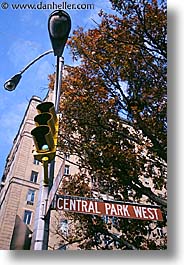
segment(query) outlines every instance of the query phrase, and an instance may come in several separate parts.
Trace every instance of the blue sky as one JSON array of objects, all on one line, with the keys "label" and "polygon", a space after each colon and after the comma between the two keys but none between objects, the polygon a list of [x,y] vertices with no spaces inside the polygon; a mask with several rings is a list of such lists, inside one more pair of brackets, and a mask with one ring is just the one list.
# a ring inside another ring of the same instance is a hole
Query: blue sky
[{"label": "blue sky", "polygon": [[[15,137],[25,112],[28,102],[33,95],[37,95],[43,99],[47,93],[48,81],[48,74],[53,73],[55,69],[55,58],[53,54],[49,54],[38,61],[33,65],[24,73],[20,82],[16,89],[12,92],[6,91],[4,88],[4,82],[17,73],[27,65],[32,60],[46,51],[51,49],[51,43],[49,37],[47,26],[49,15],[55,10],[43,9],[34,9],[14,10],[10,4],[40,4],[41,1],[13,1],[5,1],[9,4],[7,9],[3,9],[2,2],[0,2],[0,41],[1,45],[0,52],[0,134],[0,179],[2,176],[5,164],[6,158],[11,148],[14,137]],[[98,12],[101,9],[109,10],[110,4],[108,0],[99,1],[89,0],[80,0],[76,1],[68,0],[67,4],[78,4],[83,3],[90,4],[94,4],[94,10],[64,10],[70,14],[72,25],[70,35],[72,35],[73,30],[80,26],[86,29],[96,26],[92,20],[99,21]],[[72,57],[68,49],[64,49],[64,54],[65,64],[71,65],[73,64]],[[42,4],[50,4],[54,1],[42,1]],[[62,1],[55,0],[54,3],[61,5]]]}]

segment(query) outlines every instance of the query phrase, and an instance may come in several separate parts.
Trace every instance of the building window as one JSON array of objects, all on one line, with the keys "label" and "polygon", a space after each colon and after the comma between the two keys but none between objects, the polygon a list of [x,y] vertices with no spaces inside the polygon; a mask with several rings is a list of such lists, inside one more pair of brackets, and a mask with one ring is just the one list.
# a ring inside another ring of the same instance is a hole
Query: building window
[{"label": "building window", "polygon": [[69,175],[70,173],[69,165],[65,165],[64,175],[65,173],[65,175]]},{"label": "building window", "polygon": [[162,237],[164,235],[163,232],[162,228],[157,227],[157,232],[160,237]]},{"label": "building window", "polygon": [[25,210],[24,215],[24,219],[23,220],[25,224],[29,225],[31,222],[31,220],[32,212],[28,210]]},{"label": "building window", "polygon": [[108,224],[109,218],[108,216],[102,216],[102,219],[104,223]]},{"label": "building window", "polygon": [[66,245],[60,245],[58,249],[59,250],[66,250]]},{"label": "building window", "polygon": [[60,225],[60,229],[62,233],[66,236],[67,236],[68,232],[68,220],[66,219],[61,219]]},{"label": "building window", "polygon": [[31,175],[30,181],[36,183],[37,181],[38,176],[38,172],[33,171],[32,170]]},{"label": "building window", "polygon": [[66,160],[69,160],[70,156],[67,152],[66,154],[65,152],[64,157]]},{"label": "building window", "polygon": [[150,179],[148,177],[144,177],[144,183],[146,186],[150,186]]},{"label": "building window", "polygon": [[97,181],[97,177],[95,176],[91,176],[91,181],[92,183],[96,183]]},{"label": "building window", "polygon": [[104,244],[108,246],[110,242],[110,238],[109,237],[105,235],[104,238]]},{"label": "building window", "polygon": [[27,195],[27,204],[29,205],[33,205],[34,202],[35,190],[33,190],[29,189]]},{"label": "building window", "polygon": [[97,190],[99,186],[98,179],[96,176],[91,176],[91,181],[92,189]]},{"label": "building window", "polygon": [[33,163],[36,165],[39,165],[39,161],[36,159],[35,158]]}]

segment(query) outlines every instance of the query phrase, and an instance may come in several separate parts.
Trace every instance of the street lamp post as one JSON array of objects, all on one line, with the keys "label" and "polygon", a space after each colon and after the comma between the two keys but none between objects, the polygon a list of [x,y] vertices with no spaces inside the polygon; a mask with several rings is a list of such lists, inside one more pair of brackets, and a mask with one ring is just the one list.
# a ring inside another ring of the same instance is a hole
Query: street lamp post
[{"label": "street lamp post", "polygon": [[[64,62],[62,56],[66,42],[68,38],[71,27],[71,21],[70,16],[66,12],[62,10],[58,10],[51,13],[49,17],[48,24],[48,29],[51,42],[53,49],[42,54],[29,63],[28,65],[17,74],[5,82],[4,88],[9,91],[13,91],[18,84],[21,78],[23,73],[33,64],[38,60],[44,56],[48,54],[53,52],[56,57],[56,75],[54,88],[54,92],[53,103],[55,107],[56,114],[58,113],[59,107],[60,91],[61,87],[62,75],[62,70]],[[50,208],[45,215],[45,210],[47,206],[48,196],[53,184],[54,175],[55,159],[50,162],[50,167],[46,169],[46,167],[43,163],[43,174],[42,179],[40,184],[39,197],[37,204],[35,225],[33,233],[32,244],[31,249],[36,250],[47,250],[48,248],[49,231],[50,217]],[[44,174],[49,171],[49,180],[47,186],[44,182]]]},{"label": "street lamp post", "polygon": [[[56,114],[58,114],[59,106],[60,93],[62,77],[63,58],[62,57],[63,52],[71,27],[71,20],[69,15],[64,11],[58,10],[60,11],[53,11],[49,17],[48,24],[48,29],[50,38],[54,53],[56,57],[56,75],[55,79],[54,92],[53,103],[55,107]],[[55,163],[55,159],[53,159],[50,164],[48,169],[49,173],[49,178],[48,185],[45,185],[43,181],[41,182],[39,195],[39,199],[36,213],[36,217],[35,228],[33,232],[32,249],[35,250],[47,250],[48,248],[49,233],[50,219],[50,208],[46,211],[48,201],[49,193],[53,185]],[[42,178],[44,181],[44,176]]]}]

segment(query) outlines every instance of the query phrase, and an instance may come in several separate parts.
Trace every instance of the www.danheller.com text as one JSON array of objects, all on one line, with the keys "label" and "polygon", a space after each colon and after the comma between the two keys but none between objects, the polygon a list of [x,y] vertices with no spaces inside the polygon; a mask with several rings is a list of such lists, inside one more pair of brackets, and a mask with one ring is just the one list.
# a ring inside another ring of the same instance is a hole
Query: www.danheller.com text
[{"label": "www.danheller.com text", "polygon": [[53,1],[49,3],[45,3],[41,1],[42,2],[34,3],[14,3],[2,2],[0,5],[1,8],[5,10],[10,8],[14,10],[23,10],[27,9],[36,10],[58,10],[94,10],[95,8],[94,4],[90,3],[68,3],[67,1],[59,2],[61,3],[56,3]]}]

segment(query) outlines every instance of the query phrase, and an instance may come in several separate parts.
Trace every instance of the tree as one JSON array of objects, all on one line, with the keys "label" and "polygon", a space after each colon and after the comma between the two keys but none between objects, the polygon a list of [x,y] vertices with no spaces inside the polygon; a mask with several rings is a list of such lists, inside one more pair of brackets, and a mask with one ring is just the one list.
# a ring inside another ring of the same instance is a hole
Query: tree
[{"label": "tree", "polygon": [[[108,194],[116,200],[139,202],[143,202],[159,205],[164,213],[164,221],[157,224],[151,224],[150,222],[124,219],[110,220],[106,223],[100,217],[72,215],[80,236],[78,240],[80,248],[112,249],[112,247],[122,249],[159,249],[166,248],[166,233],[157,239],[148,237],[148,232],[157,227],[161,228],[166,227],[166,209],[167,203],[166,199],[167,169],[166,163],[167,157],[167,83],[166,75],[167,71],[167,42],[166,2],[157,0],[133,0],[127,1],[111,0],[112,6],[117,14],[107,14],[101,10],[99,14],[102,22],[86,32],[81,28],[76,29],[68,44],[75,60],[80,60],[80,65],[76,67],[66,67],[67,73],[63,83],[60,108],[62,113],[60,140],[60,146],[62,151],[78,156],[78,162],[81,168],[85,168],[92,179],[96,179],[99,193]],[[72,181],[64,183],[68,191],[81,196],[80,184],[84,183],[85,174],[72,176]],[[89,189],[85,188],[82,193],[83,197],[89,194]],[[149,185],[144,181],[149,179]],[[116,233],[111,231],[116,228]],[[53,75],[49,79],[53,81]]]}]

